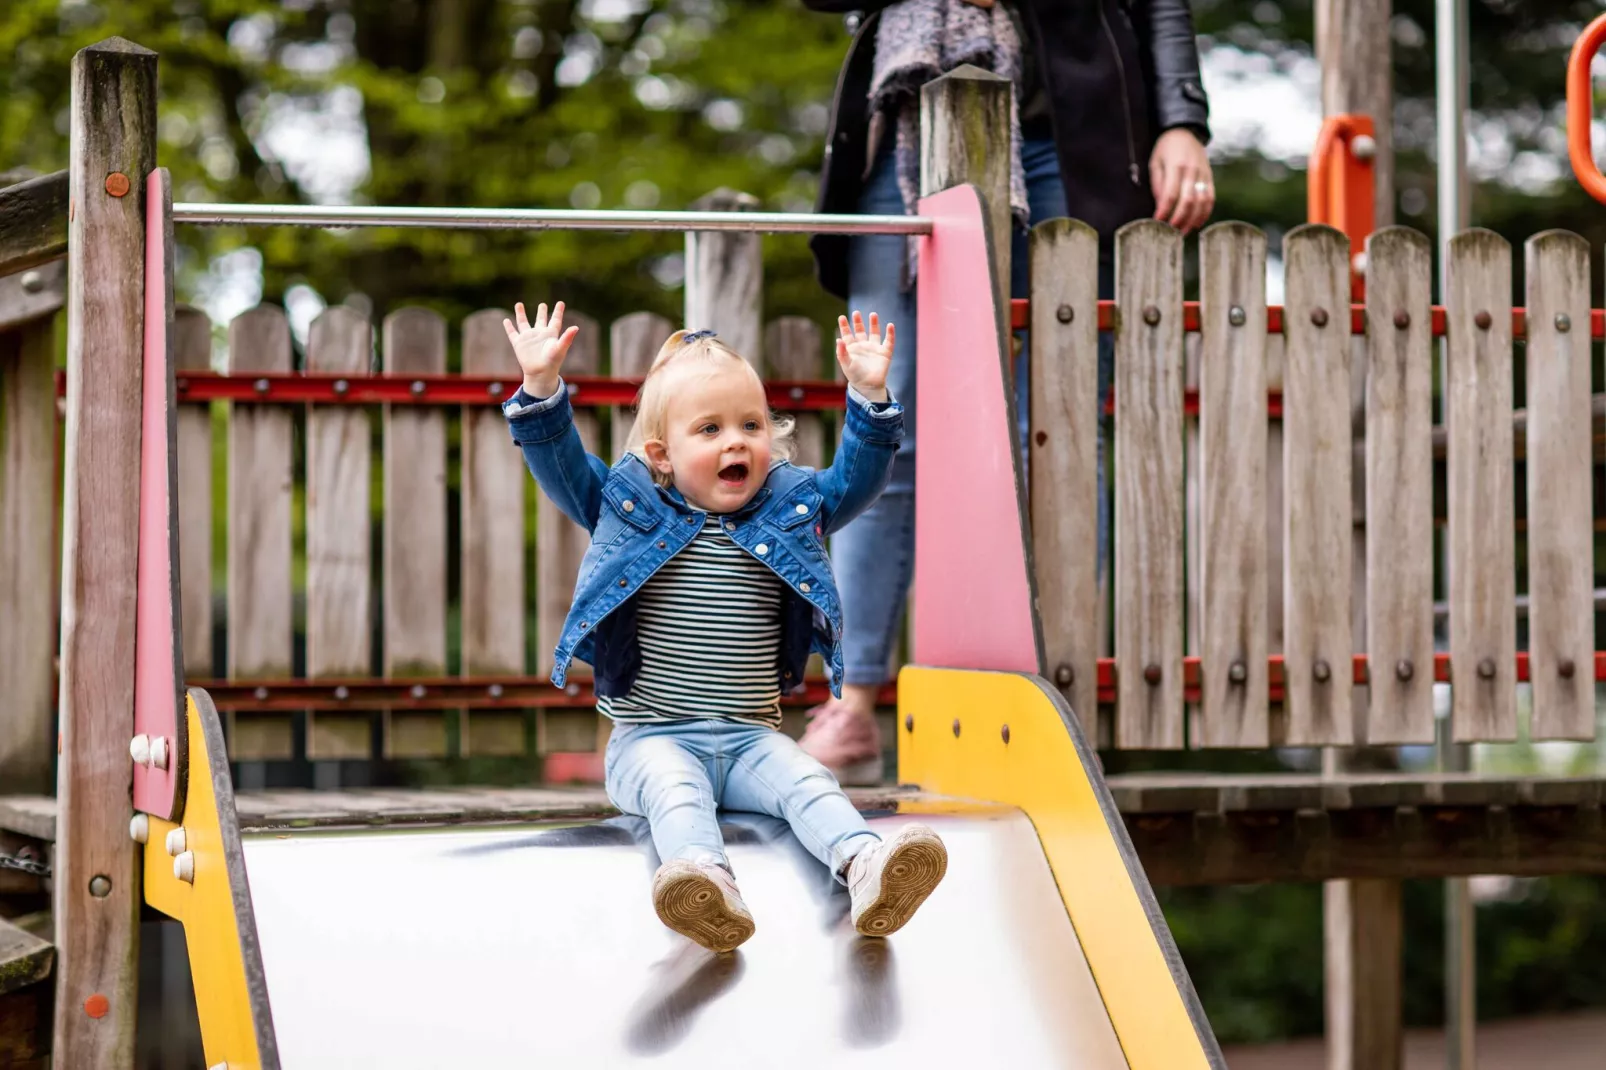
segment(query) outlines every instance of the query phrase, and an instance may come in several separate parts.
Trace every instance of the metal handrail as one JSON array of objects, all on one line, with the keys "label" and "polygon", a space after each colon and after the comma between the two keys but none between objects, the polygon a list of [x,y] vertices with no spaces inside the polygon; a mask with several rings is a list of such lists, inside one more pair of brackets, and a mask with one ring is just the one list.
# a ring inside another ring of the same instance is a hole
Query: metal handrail
[{"label": "metal handrail", "polygon": [[1592,148],[1592,83],[1590,72],[1593,59],[1606,38],[1606,15],[1601,15],[1588,25],[1575,44],[1569,58],[1566,76],[1566,123],[1570,164],[1579,183],[1596,200],[1606,203],[1606,177],[1595,163]]},{"label": "metal handrail", "polygon": [[543,209],[272,204],[268,205],[179,202],[172,205],[173,222],[196,225],[278,225],[338,228],[363,227],[423,227],[469,229],[649,231],[724,231],[780,233],[929,235],[934,221],[924,216],[852,215],[778,212],[670,212]]}]

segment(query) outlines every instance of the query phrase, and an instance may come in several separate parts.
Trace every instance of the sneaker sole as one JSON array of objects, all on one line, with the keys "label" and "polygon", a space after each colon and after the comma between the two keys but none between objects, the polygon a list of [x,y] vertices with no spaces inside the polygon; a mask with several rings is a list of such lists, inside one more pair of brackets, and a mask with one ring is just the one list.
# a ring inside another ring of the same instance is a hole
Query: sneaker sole
[{"label": "sneaker sole", "polygon": [[713,879],[699,872],[687,871],[670,875],[654,890],[654,907],[661,921],[672,930],[715,952],[731,952],[751,937],[756,929],[751,915],[732,908]]},{"label": "sneaker sole", "polygon": [[876,897],[854,923],[857,933],[869,937],[886,937],[902,928],[941,881],[946,872],[947,854],[944,844],[934,834],[921,833],[896,843],[882,868],[880,889]]}]

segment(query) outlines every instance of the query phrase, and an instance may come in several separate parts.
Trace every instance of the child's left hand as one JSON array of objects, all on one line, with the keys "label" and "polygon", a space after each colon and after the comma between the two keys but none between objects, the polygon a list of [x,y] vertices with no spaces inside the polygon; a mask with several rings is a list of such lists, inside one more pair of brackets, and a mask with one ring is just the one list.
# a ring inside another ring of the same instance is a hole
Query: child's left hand
[{"label": "child's left hand", "polygon": [[839,316],[839,334],[836,349],[838,363],[852,388],[869,401],[880,403],[888,400],[885,383],[893,352],[895,331],[892,323],[887,323],[884,338],[880,335],[878,315],[871,313],[867,333],[861,313],[854,310],[851,327],[847,316]]}]

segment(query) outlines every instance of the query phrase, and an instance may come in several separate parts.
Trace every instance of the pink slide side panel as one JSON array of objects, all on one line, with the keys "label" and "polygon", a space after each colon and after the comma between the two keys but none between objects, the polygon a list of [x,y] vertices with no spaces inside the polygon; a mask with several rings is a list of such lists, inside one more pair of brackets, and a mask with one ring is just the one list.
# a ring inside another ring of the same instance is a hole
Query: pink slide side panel
[{"label": "pink slide side panel", "polygon": [[141,447],[134,734],[165,741],[166,768],[135,762],[133,795],[134,809],[172,821],[181,821],[187,745],[183,674],[179,660],[178,575],[176,513],[175,386],[168,330],[173,318],[171,193],[169,172],[157,168],[147,180]]},{"label": "pink slide side panel", "polygon": [[[965,184],[921,200],[919,212],[935,220],[933,235],[921,241],[918,265],[918,341],[917,388],[920,432],[916,466],[916,544],[912,646],[914,662],[921,666],[1040,673],[1042,656],[1026,534],[1026,514],[1014,439],[1015,415],[1006,388],[1004,346],[994,294],[991,243],[981,199],[975,187]],[[898,353],[893,359],[913,359],[913,353]]]}]

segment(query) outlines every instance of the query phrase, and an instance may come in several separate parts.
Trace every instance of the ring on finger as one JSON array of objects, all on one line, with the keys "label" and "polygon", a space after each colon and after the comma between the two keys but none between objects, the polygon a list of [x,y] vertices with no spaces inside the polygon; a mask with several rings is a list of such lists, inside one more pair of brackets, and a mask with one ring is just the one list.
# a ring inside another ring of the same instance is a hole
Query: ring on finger
[{"label": "ring on finger", "polygon": [[1193,192],[1198,195],[1207,195],[1210,191],[1210,187],[1209,183],[1203,180],[1198,180],[1193,183]]}]

